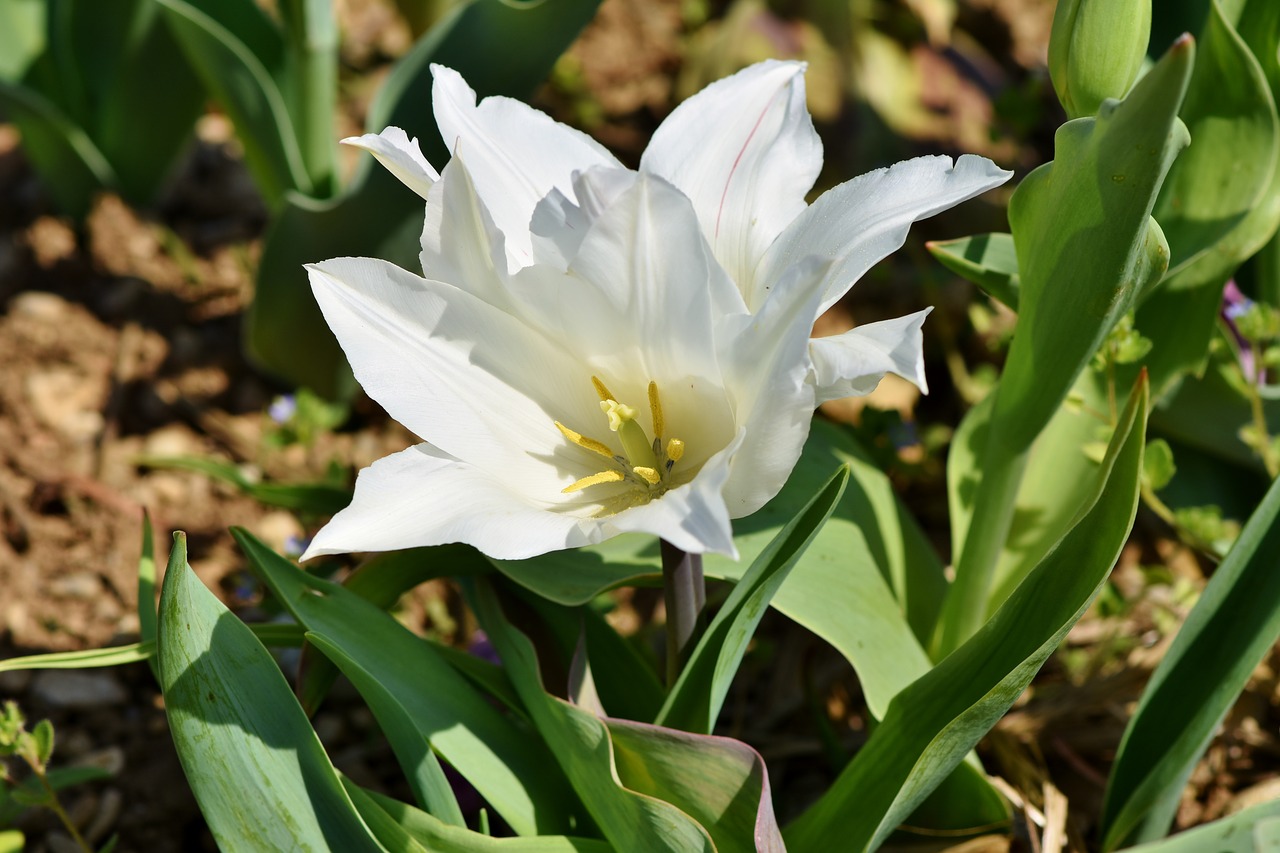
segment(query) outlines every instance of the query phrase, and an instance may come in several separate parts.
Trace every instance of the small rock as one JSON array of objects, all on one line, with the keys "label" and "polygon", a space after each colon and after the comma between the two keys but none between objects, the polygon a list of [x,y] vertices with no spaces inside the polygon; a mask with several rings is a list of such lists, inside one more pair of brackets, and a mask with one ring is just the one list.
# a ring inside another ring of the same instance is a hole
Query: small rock
[{"label": "small rock", "polygon": [[61,297],[53,293],[38,291],[26,291],[15,296],[10,303],[10,311],[14,316],[51,323],[64,321],[69,312],[69,303]]},{"label": "small rock", "polygon": [[105,706],[122,705],[128,698],[125,690],[112,674],[104,672],[84,672],[72,670],[45,670],[36,676],[31,687],[32,694],[39,700],[53,707],[84,710]]},{"label": "small rock", "polygon": [[91,440],[101,431],[104,421],[99,408],[101,395],[97,383],[70,369],[56,368],[28,375],[25,389],[33,410],[43,422],[74,441],[83,442]]},{"label": "small rock", "polygon": [[95,744],[86,731],[80,728],[73,728],[68,733],[58,732],[56,742],[56,752],[59,758],[66,760],[76,759],[92,750]]},{"label": "small rock", "polygon": [[98,768],[114,776],[119,776],[124,770],[126,763],[125,751],[120,747],[113,745],[84,754],[75,762],[76,766],[85,766]]},{"label": "small rock", "polygon": [[83,849],[68,836],[57,830],[51,832],[46,836],[45,843],[50,853],[83,853]]},{"label": "small rock", "polygon": [[99,577],[91,572],[84,571],[62,576],[52,580],[49,585],[49,591],[54,597],[77,600],[89,600],[101,594],[102,586]]},{"label": "small rock", "polygon": [[187,427],[175,424],[163,427],[148,435],[143,446],[144,455],[154,457],[171,457],[199,455],[203,449],[200,439]]},{"label": "small rock", "polygon": [[258,520],[250,526],[251,530],[264,542],[277,552],[283,552],[286,544],[291,537],[301,537],[305,535],[305,530],[293,515],[286,511],[273,511],[265,514]]}]

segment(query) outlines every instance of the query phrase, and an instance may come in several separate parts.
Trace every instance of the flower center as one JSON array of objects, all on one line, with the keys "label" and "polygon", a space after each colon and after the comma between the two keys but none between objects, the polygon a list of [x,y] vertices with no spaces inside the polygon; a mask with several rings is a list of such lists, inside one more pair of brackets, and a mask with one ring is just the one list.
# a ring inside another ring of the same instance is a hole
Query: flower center
[{"label": "flower center", "polygon": [[637,496],[646,501],[659,496],[669,490],[673,466],[684,456],[685,444],[680,439],[670,438],[664,442],[665,422],[656,382],[648,384],[648,398],[654,434],[652,441],[636,419],[637,409],[619,402],[598,377],[592,376],[592,382],[600,398],[600,408],[607,418],[610,430],[616,433],[625,455],[618,455],[605,443],[583,435],[556,421],[555,425],[570,442],[608,459],[612,465],[604,470],[580,479],[563,489],[562,493],[573,493],[591,486],[608,483],[629,482],[642,492]]}]

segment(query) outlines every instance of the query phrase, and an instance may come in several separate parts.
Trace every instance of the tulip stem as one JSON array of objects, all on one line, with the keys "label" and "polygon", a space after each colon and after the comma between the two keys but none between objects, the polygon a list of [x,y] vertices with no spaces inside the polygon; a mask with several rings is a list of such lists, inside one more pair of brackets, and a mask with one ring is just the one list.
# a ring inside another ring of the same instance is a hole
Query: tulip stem
[{"label": "tulip stem", "polygon": [[691,651],[705,603],[705,583],[701,554],[689,554],[662,539],[661,546],[664,598],[666,613],[666,679],[668,686],[675,685],[683,663]]}]

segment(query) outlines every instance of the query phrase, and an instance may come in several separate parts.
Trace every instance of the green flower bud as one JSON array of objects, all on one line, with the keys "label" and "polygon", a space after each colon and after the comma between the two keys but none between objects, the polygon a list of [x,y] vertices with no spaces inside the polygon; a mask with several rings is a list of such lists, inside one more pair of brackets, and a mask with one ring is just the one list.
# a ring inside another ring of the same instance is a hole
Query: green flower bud
[{"label": "green flower bud", "polygon": [[1059,99],[1070,118],[1094,115],[1105,98],[1123,98],[1137,77],[1149,43],[1152,12],[1151,0],[1059,0],[1053,21],[1049,51],[1049,71]]}]

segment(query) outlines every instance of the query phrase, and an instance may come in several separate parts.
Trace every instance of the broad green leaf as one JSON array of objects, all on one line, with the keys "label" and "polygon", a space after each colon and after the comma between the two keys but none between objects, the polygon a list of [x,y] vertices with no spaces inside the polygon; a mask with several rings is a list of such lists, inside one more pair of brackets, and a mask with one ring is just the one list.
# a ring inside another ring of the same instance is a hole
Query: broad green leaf
[{"label": "broad green leaf", "polygon": [[606,723],[620,782],[629,788],[675,805],[707,829],[718,853],[779,853],[785,850],[773,811],[767,771],[762,757],[747,745],[731,738],[695,734],[668,727],[608,718]]},{"label": "broad green leaf", "polygon": [[188,782],[221,849],[260,849],[377,851],[382,849],[356,811],[274,659],[245,626],[204,587],[187,563],[185,534],[176,533],[162,589],[159,620],[159,668],[171,733]]},{"label": "broad green leaf", "polygon": [[786,830],[785,837],[792,852],[874,849],[942,781],[1015,701],[1099,591],[1126,540],[1136,512],[1141,471],[1147,402],[1146,385],[1139,383],[1130,399],[1099,471],[1094,500],[1082,510],[1076,525],[977,633],[945,659],[894,697],[880,725],[820,801]]},{"label": "broad green leaf", "polygon": [[[402,829],[411,844],[416,843],[433,853],[612,853],[613,847],[603,840],[543,835],[534,837],[496,838],[447,824],[425,812],[370,790],[362,789],[347,780],[343,780],[354,801],[375,831],[395,832],[386,824],[387,818]],[[395,837],[403,842],[405,836],[395,833]]]},{"label": "broad green leaf", "polygon": [[620,849],[642,853],[669,851],[673,853],[710,853],[716,849],[706,830],[682,810],[660,799],[628,789],[615,778],[613,746],[605,722],[590,712],[549,695],[544,690],[533,645],[504,615],[492,587],[483,577],[466,581],[478,619],[502,658],[504,665],[536,728],[607,840]]},{"label": "broad green leaf", "polygon": [[1149,682],[1128,725],[1110,776],[1104,815],[1104,849],[1113,850],[1129,840],[1149,840],[1166,834],[1174,813],[1156,807],[1172,798],[1174,807],[1186,779],[1254,670],[1280,635],[1280,483],[1276,481],[1248,522],[1225,560],[1218,567]]},{"label": "broad green leaf", "polygon": [[[526,835],[566,828],[576,807],[564,778],[559,778],[545,744],[529,738],[520,726],[500,712],[441,656],[433,645],[413,635],[386,612],[339,585],[311,576],[240,528],[231,530],[255,573],[301,624],[347,655],[402,706],[422,738],[475,787],[517,833]],[[401,725],[399,719],[383,725]]]},{"label": "broad green leaf", "polygon": [[73,122],[58,105],[33,89],[0,81],[0,106],[8,120],[15,124],[22,136],[25,155],[37,172],[45,178],[48,190],[60,208],[73,218],[82,219],[89,211],[93,197],[101,189],[114,187],[118,183],[116,174],[105,157],[83,127]]},{"label": "broad green leaf", "polygon": [[426,735],[416,725],[411,710],[401,703],[395,694],[382,685],[374,675],[358,663],[324,635],[311,632],[307,639],[342,671],[362,695],[377,718],[395,753],[417,801],[432,814],[446,823],[461,827],[466,825],[456,798]]},{"label": "broad green leaf", "polygon": [[338,95],[338,20],[331,0],[286,0],[278,5],[284,28],[284,71],[281,81],[287,107],[298,138],[303,162],[312,183],[312,195],[323,198],[333,195],[336,188],[334,116]]},{"label": "broad green leaf", "polygon": [[[338,256],[363,256],[387,259],[411,270],[418,268],[418,243],[422,227],[422,200],[366,157],[348,192],[340,198],[324,202],[293,194],[287,198],[266,238],[259,268],[255,300],[246,319],[249,352],[266,370],[330,397],[348,397],[356,390],[349,369],[311,294],[303,265]],[[594,14],[600,0],[545,0],[539,3],[513,3],[508,0],[469,0],[456,7],[399,61],[370,109],[367,126],[374,133],[394,124],[420,140],[427,160],[441,168],[449,155],[432,120],[430,62],[457,69],[481,97],[496,94],[526,97]]]},{"label": "broad green leaf", "polygon": [[658,725],[709,735],[713,730],[729,688],[755,631],[771,600],[786,580],[830,516],[841,497],[849,478],[849,471],[847,467],[839,470],[826,485],[771,541],[742,576],[702,636],[671,690],[655,721]]},{"label": "broad green leaf", "polygon": [[268,206],[274,210],[282,203],[285,192],[292,189],[307,193],[313,190],[284,97],[262,57],[241,39],[241,33],[225,26],[204,10],[184,0],[155,0],[163,6],[167,23],[204,85],[235,124],[244,150],[245,162]]},{"label": "broad green leaf", "polygon": [[1280,847],[1280,800],[1273,800],[1248,808],[1224,818],[1187,830],[1171,837],[1124,849],[1133,853],[1203,853],[1210,850],[1214,853],[1259,853]]},{"label": "broad green leaf", "polygon": [[1011,199],[1009,213],[1020,273],[1018,325],[995,397],[986,443],[979,462],[983,473],[975,492],[973,515],[933,648],[939,659],[962,643],[985,619],[992,576],[1009,531],[1030,445],[1056,412],[1079,375],[1116,323],[1167,268],[1169,250],[1151,213],[1157,192],[1174,158],[1188,144],[1188,132],[1177,116],[1193,63],[1193,41],[1181,38],[1122,101],[1105,101],[1097,117],[1076,119],[1061,125],[1055,137],[1055,160],[1036,169],[1022,181]]},{"label": "broad green leaf", "polygon": [[[1181,113],[1195,143],[1173,164],[1153,213],[1165,231],[1173,256],[1166,280],[1137,315],[1137,328],[1155,344],[1146,363],[1157,400],[1182,374],[1202,366],[1214,329],[1223,285],[1241,263],[1267,243],[1280,221],[1280,122],[1277,118],[1273,87],[1280,86],[1280,65],[1276,57],[1276,32],[1280,27],[1280,8],[1271,0],[1251,0],[1233,5],[1243,8],[1238,33],[1216,0],[1211,5],[1199,42],[1198,57]],[[1256,57],[1244,36],[1256,40]]]},{"label": "broad green leaf", "polygon": [[1012,235],[1003,233],[991,233],[944,241],[929,242],[925,245],[932,255],[949,270],[976,285],[991,297],[1017,312],[1020,283],[1017,258]]}]

